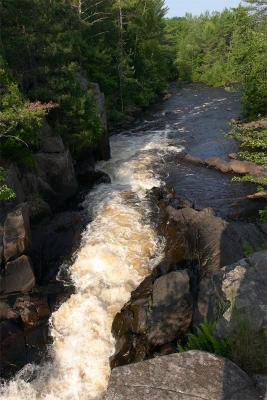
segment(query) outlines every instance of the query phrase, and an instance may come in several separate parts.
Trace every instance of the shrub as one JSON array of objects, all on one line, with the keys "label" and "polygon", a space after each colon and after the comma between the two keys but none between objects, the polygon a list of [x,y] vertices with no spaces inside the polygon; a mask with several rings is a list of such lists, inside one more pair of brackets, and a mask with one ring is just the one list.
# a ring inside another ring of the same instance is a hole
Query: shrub
[{"label": "shrub", "polygon": [[179,343],[177,347],[178,352],[182,352],[192,350],[200,350],[209,352],[224,357],[228,357],[230,353],[230,344],[226,338],[219,339],[215,337],[213,332],[215,327],[215,323],[211,323],[206,318],[196,329],[196,333],[191,333],[187,334],[186,339],[186,344],[187,345],[183,346]]},{"label": "shrub", "polygon": [[177,346],[177,352],[183,352],[193,350],[198,350],[205,351],[227,358],[249,373],[261,372],[267,369],[267,359],[265,356],[267,353],[267,343],[266,328],[256,332],[250,326],[248,319],[244,318],[240,318],[238,323],[228,336],[219,338],[214,335],[214,331],[216,323],[211,323],[206,320],[197,327],[196,332],[187,334],[186,339],[186,343],[183,347],[179,342]]}]

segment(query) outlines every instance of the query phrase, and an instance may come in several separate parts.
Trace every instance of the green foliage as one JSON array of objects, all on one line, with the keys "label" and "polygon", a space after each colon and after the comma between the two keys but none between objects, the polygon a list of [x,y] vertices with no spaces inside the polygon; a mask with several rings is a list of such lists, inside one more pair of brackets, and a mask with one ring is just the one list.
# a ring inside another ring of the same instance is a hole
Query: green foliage
[{"label": "green foliage", "polygon": [[236,176],[232,178],[232,181],[235,182],[243,182],[252,183],[263,186],[267,186],[267,177],[258,177],[250,175],[247,175],[243,176]]},{"label": "green foliage", "polygon": [[187,342],[185,347],[178,343],[177,348],[178,353],[192,350],[198,350],[205,351],[224,357],[228,358],[240,367],[249,373],[261,372],[265,370],[267,366],[266,363],[267,361],[265,356],[267,349],[267,342],[266,329],[255,332],[250,325],[247,318],[241,318],[229,335],[223,338],[217,338],[214,334],[215,323],[211,323],[206,320],[199,325],[196,330],[196,333],[189,333],[187,336]]},{"label": "green foliage", "polygon": [[256,13],[248,13],[246,9],[240,8],[236,13],[236,22],[231,45],[230,59],[229,60],[232,66],[233,78],[240,83],[243,89],[242,93],[243,111],[244,117],[250,119],[256,118],[261,115],[265,115],[267,108],[267,39],[267,16],[262,15],[261,17]]},{"label": "green foliage", "polygon": [[15,192],[4,183],[5,181],[5,173],[3,168],[0,168],[0,200],[10,200],[15,198],[16,196]]},{"label": "green foliage", "polygon": [[261,221],[263,222],[267,221],[267,207],[265,207],[265,208],[259,211],[259,216]]},{"label": "green foliage", "polygon": [[250,8],[240,6],[236,9],[225,10],[221,13],[205,13],[198,17],[194,17],[189,14],[182,18],[175,18],[168,21],[169,31],[171,31],[175,42],[176,61],[175,62],[180,80],[203,82],[213,86],[240,87],[242,94],[243,114],[245,118],[250,119],[266,114],[267,106],[267,16],[265,3],[250,1],[253,7],[253,13]]},{"label": "green foliage", "polygon": [[32,164],[32,159],[31,148],[36,145],[41,125],[48,109],[53,106],[46,104],[42,104],[39,102],[32,103],[25,99],[18,87],[9,76],[7,69],[2,56],[0,55],[0,79],[1,83],[0,92],[0,150],[1,156],[5,159],[11,159],[19,163],[28,164]]},{"label": "green foliage", "polygon": [[238,154],[243,158],[243,159],[249,161],[263,166],[267,166],[267,156],[265,152],[257,152],[243,151]]},{"label": "green foliage", "polygon": [[250,326],[249,319],[244,317],[245,318],[240,318],[236,326],[232,331],[228,338],[230,345],[230,353],[229,358],[242,369],[250,374],[259,372],[260,373],[264,372],[267,367],[267,358],[265,357],[267,350],[267,332],[266,327],[260,330],[256,331]]},{"label": "green foliage", "polygon": [[[1,0],[1,43],[3,47],[1,53],[12,76],[12,80],[5,75],[4,96],[9,98],[4,108],[2,118],[8,130],[12,125],[11,130],[31,147],[35,145],[41,114],[37,114],[37,110],[28,114],[29,104],[38,102],[58,105],[49,112],[48,119],[50,124],[57,133],[63,136],[64,140],[70,147],[72,153],[77,159],[89,148],[96,145],[101,138],[103,132],[97,116],[96,106],[92,92],[85,82],[87,76],[90,81],[99,83],[106,96],[108,109],[111,116],[117,117],[135,106],[145,107],[155,100],[160,92],[164,89],[169,76],[171,49],[164,36],[164,15],[166,11],[163,0],[149,0],[144,3],[139,0],[78,0],[52,0]],[[10,142],[4,152],[9,156],[17,151],[18,143],[14,142],[14,150]],[[14,109],[19,110],[20,119],[16,119]]]},{"label": "green foliage", "polygon": [[213,332],[215,327],[215,323],[212,323],[206,320],[200,324],[196,329],[196,333],[191,333],[187,334],[186,341],[187,342],[185,346],[183,346],[180,344],[177,345],[177,351],[182,352],[192,350],[200,350],[209,352],[224,357],[228,357],[230,353],[230,345],[227,339],[219,339],[215,337]]},{"label": "green foliage", "polygon": [[248,257],[252,255],[257,252],[261,252],[262,251],[267,250],[267,243],[263,244],[262,246],[258,247],[255,249],[250,243],[246,241],[243,245],[243,250],[246,257]]}]

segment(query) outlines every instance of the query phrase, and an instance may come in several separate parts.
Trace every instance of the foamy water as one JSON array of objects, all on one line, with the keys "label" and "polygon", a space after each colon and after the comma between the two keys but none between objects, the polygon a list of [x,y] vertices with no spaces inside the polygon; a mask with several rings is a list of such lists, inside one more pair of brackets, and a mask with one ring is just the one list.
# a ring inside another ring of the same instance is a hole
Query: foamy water
[{"label": "foamy water", "polygon": [[177,152],[182,149],[172,145],[167,137],[168,130],[150,132],[140,135],[118,135],[111,138],[112,157],[110,161],[100,163],[99,168],[109,174],[112,179],[112,184],[102,184],[89,194],[84,203],[84,207],[94,217],[84,233],[81,244],[73,264],[68,270],[77,291],[51,316],[51,332],[53,339],[51,354],[51,361],[40,366],[28,365],[11,381],[1,388],[0,400],[90,400],[103,399],[110,375],[109,358],[114,353],[114,340],[111,334],[112,323],[116,314],[129,299],[132,292],[163,256],[163,242],[157,235],[149,218],[149,205],[145,196],[147,190],[163,185],[160,178],[154,171],[160,172],[166,153]]}]

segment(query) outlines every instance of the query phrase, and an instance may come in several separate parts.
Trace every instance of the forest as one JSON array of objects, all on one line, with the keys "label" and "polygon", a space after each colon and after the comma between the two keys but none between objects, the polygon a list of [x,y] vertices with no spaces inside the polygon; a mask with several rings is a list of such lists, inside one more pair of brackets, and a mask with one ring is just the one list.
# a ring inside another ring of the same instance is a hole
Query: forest
[{"label": "forest", "polygon": [[[45,115],[55,132],[62,136],[65,144],[70,148],[72,156],[77,160],[86,148],[97,142],[102,134],[91,91],[82,91],[78,79],[84,75],[92,82],[98,82],[105,95],[109,121],[116,124],[125,115],[147,107],[158,99],[172,80],[202,82],[212,86],[223,86],[231,90],[241,90],[242,96],[243,118],[247,120],[256,119],[266,114],[267,106],[267,5],[265,0],[247,1],[247,6],[194,17],[189,14],[181,18],[166,19],[166,8],[163,0],[1,0],[0,13],[1,17],[0,48],[0,151],[2,160],[13,160],[29,168],[34,168],[33,150],[37,142],[40,128]],[[2,198],[13,196],[7,187],[2,185]]]}]

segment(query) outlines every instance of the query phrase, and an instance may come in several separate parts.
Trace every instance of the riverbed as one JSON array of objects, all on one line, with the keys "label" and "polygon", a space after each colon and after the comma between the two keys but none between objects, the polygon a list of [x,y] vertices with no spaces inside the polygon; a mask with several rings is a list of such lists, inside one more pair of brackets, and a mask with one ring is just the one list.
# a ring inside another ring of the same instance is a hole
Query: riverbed
[{"label": "riverbed", "polygon": [[29,364],[1,389],[0,398],[4,400],[94,400],[103,398],[108,382],[110,372],[109,359],[114,351],[114,340],[111,334],[111,328],[115,316],[129,299],[131,293],[164,257],[164,237],[159,236],[152,217],[153,206],[147,195],[152,188],[168,185],[174,188],[175,192],[194,204],[195,208],[211,207],[220,216],[229,217],[239,205],[240,200],[253,191],[253,187],[232,182],[231,178],[213,170],[184,163],[181,156],[187,152],[198,157],[218,156],[222,158],[237,150],[237,142],[225,137],[231,119],[240,117],[240,100],[238,94],[201,85],[189,85],[182,89],[172,88],[170,97],[154,107],[140,119],[111,137],[111,160],[97,164],[97,168],[111,176],[111,184],[103,183],[88,193],[82,205],[92,221],[83,232],[81,244],[68,271],[76,291],[51,317],[51,334],[53,339],[49,360],[38,366]]}]

